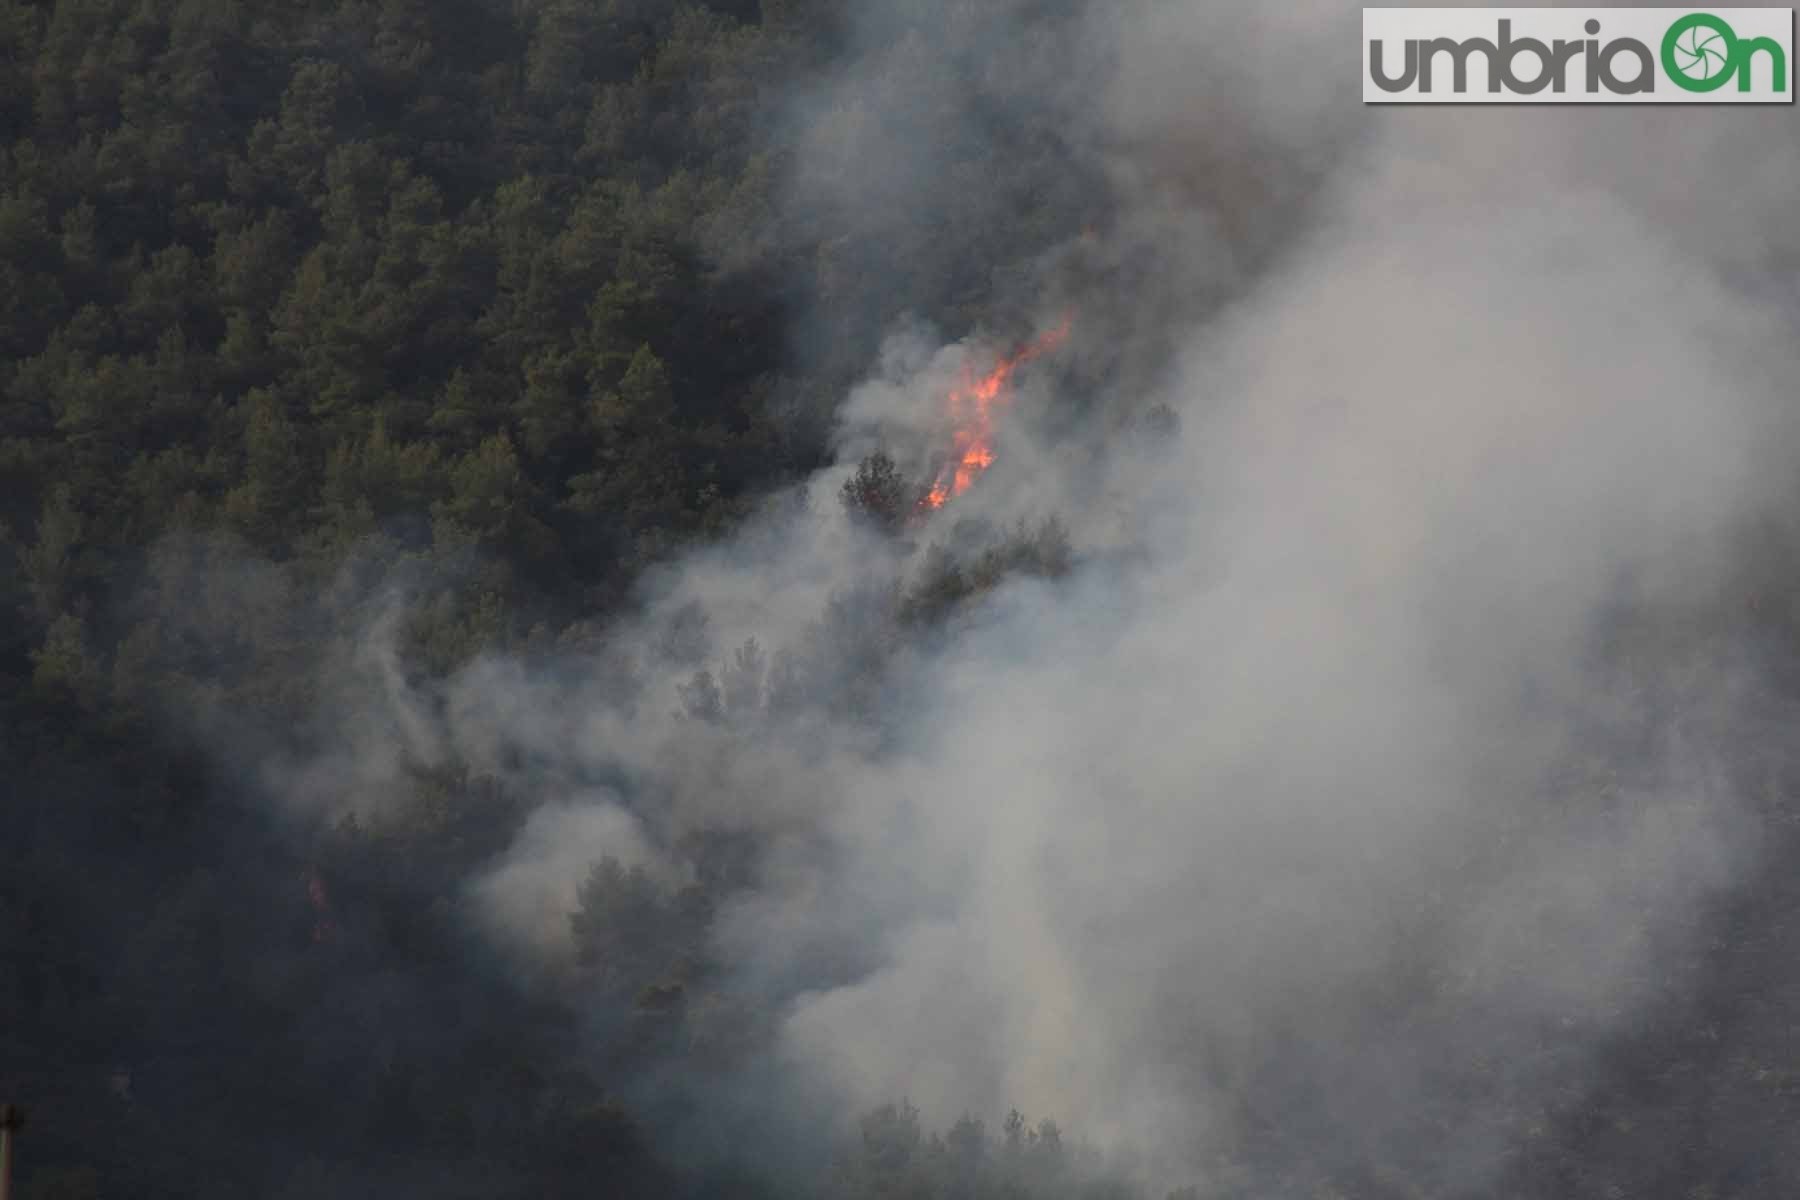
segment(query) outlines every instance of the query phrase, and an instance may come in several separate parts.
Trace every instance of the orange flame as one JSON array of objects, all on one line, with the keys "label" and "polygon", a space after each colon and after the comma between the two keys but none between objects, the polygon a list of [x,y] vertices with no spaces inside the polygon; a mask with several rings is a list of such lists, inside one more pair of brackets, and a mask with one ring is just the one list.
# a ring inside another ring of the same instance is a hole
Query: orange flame
[{"label": "orange flame", "polygon": [[948,395],[951,419],[954,427],[951,458],[939,472],[921,505],[932,511],[965,492],[996,460],[992,447],[995,408],[1009,398],[1005,389],[1018,368],[1066,343],[1072,328],[1072,316],[1064,316],[1058,325],[996,364],[988,373],[977,380],[965,365],[963,382]]}]

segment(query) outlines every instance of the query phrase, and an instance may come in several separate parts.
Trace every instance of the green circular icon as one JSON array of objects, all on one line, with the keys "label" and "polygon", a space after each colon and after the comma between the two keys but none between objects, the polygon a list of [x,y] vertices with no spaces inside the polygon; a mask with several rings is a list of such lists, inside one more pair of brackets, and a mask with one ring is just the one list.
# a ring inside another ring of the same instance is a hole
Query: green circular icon
[{"label": "green circular icon", "polygon": [[1738,51],[1738,39],[1732,27],[1719,17],[1708,13],[1693,13],[1675,22],[1666,33],[1661,46],[1662,64],[1670,79],[1685,90],[1704,93],[1719,89],[1734,76]]}]

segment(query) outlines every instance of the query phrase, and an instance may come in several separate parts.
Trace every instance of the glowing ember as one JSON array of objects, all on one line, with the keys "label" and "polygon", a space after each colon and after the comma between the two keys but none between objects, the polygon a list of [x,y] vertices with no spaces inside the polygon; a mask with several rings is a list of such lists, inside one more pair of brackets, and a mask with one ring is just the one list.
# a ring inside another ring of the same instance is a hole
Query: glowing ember
[{"label": "glowing ember", "polygon": [[1058,325],[1000,362],[985,375],[977,379],[965,366],[965,379],[948,396],[951,421],[955,427],[951,457],[938,474],[921,505],[927,509],[936,509],[965,492],[995,461],[992,445],[995,408],[1007,398],[1006,388],[1014,372],[1023,365],[1063,345],[1072,329],[1072,317],[1065,316]]}]

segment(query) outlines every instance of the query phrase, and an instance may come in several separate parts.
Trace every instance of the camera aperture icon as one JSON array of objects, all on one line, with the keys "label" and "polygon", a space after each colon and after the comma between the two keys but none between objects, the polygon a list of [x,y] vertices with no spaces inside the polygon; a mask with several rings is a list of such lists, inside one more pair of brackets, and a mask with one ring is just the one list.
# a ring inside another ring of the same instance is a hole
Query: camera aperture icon
[{"label": "camera aperture icon", "polygon": [[1731,71],[1734,48],[1732,30],[1722,22],[1713,25],[1712,20],[1695,21],[1691,23],[1683,22],[1686,27],[1673,39],[1672,60],[1676,73],[1694,81],[1710,81]]}]

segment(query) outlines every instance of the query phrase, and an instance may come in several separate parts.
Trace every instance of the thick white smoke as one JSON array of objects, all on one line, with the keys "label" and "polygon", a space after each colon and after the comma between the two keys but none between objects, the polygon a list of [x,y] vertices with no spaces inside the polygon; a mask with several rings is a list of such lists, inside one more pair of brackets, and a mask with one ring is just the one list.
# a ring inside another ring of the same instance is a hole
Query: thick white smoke
[{"label": "thick white smoke", "polygon": [[[1731,520],[1758,500],[1757,440],[1770,429],[1788,351],[1751,305],[1722,291],[1705,265],[1606,195],[1534,174],[1535,187],[1429,195],[1429,176],[1384,147],[1300,253],[1194,340],[1164,398],[1186,419],[1181,450],[1154,467],[1123,459],[1110,493],[1132,497],[1144,532],[1148,566],[1123,578],[1109,562],[1062,589],[1005,596],[937,662],[915,754],[854,781],[873,824],[847,829],[847,852],[871,871],[898,852],[918,860],[922,916],[891,929],[878,973],[802,1001],[787,1031],[795,1054],[867,1103],[901,1091],[940,1116],[1028,1103],[1103,1138],[1159,1147],[1192,1146],[1267,1060],[1292,1056],[1340,1133],[1376,1139],[1447,1113],[1450,1143],[1485,1140],[1481,1109],[1458,1111],[1425,1067],[1456,1073],[1568,1022],[1570,1047],[1622,1026],[1655,970],[1652,951],[1746,850],[1746,836],[1703,745],[1650,764],[1613,819],[1565,824],[1542,801],[1549,773],[1616,700],[1594,680],[1588,652],[1606,601],[1629,579],[1641,598],[1677,602],[1710,586]],[[895,842],[879,814],[906,810],[922,846]],[[1512,1088],[1535,1068],[1501,1061],[1491,1069]],[[1407,1011],[1419,1017],[1415,1040],[1385,1027]],[[1429,171],[1463,178],[1442,145]],[[1395,960],[1427,954],[1416,978]]]},{"label": "thick white smoke", "polygon": [[[1366,110],[1356,105],[1354,10],[1333,5],[1213,8],[1143,1],[1103,7],[1047,44],[1011,25],[1029,6],[942,5],[944,27],[991,50],[1003,102],[1067,115],[1076,151],[1110,181],[1115,221],[1079,252],[1106,265],[1156,259],[1142,281],[1043,299],[1045,323],[1065,298],[1084,305],[1069,359],[1120,367],[1071,398],[1046,370],[1024,379],[993,472],[911,541],[943,540],[958,519],[1061,516],[1085,557],[1068,579],[1003,586],[944,632],[893,648],[870,679],[855,656],[858,590],[918,570],[918,555],[848,521],[835,492],[863,450],[927,438],[963,347],[907,326],[843,409],[842,462],[726,544],[691,554],[648,581],[645,615],[607,633],[608,656],[537,669],[488,659],[458,677],[422,739],[559,795],[471,894],[500,936],[553,960],[585,864],[606,853],[680,881],[680,836],[706,828],[755,832],[763,849],[752,887],[717,922],[717,951],[751,992],[779,1003],[778,1065],[791,1085],[855,1108],[908,1095],[936,1123],[1018,1107],[1151,1157],[1156,1178],[1187,1177],[1253,1134],[1357,1152],[1431,1144],[1426,1183],[1468,1182],[1500,1168],[1512,1113],[1572,1078],[1605,1035],[1627,1029],[1696,908],[1755,853],[1755,829],[1729,790],[1706,716],[1746,683],[1725,667],[1690,680],[1695,734],[1621,752],[1612,744],[1653,725],[1593,650],[1614,604],[1699,604],[1718,582],[1732,525],[1772,497],[1788,436],[1780,411],[1796,363],[1790,327],[1747,278],[1765,247],[1783,248],[1796,159],[1778,124],[1748,112]],[[870,14],[861,58],[805,94],[796,196],[839,212],[867,206],[873,228],[963,203],[934,166],[967,114],[930,103],[932,50]],[[874,722],[770,713],[784,670],[863,692]],[[1162,404],[1181,418],[1173,444],[1107,437],[1114,416]],[[1567,771],[1596,758],[1612,764],[1602,806],[1567,803]],[[1032,414],[1076,402],[1100,417],[1048,438]],[[704,697],[678,691],[700,667],[713,672],[718,720]]]}]

